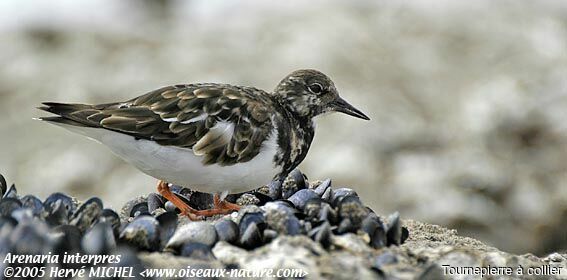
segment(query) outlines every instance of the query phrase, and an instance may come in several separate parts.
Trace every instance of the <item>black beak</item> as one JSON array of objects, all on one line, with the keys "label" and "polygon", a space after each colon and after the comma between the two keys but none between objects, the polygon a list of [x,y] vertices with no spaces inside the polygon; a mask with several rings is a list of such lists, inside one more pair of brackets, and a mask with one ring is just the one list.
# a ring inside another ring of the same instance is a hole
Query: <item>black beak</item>
[{"label": "black beak", "polygon": [[354,117],[366,120],[370,120],[370,118],[363,113],[362,112],[351,105],[343,99],[339,98],[331,104],[333,104],[333,111],[341,112]]}]

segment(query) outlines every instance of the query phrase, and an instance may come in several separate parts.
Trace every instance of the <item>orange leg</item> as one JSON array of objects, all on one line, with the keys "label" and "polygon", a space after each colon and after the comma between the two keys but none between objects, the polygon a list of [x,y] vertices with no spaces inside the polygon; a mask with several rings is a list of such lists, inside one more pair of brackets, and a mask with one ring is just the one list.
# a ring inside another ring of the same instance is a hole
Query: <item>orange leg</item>
[{"label": "orange leg", "polygon": [[213,198],[214,208],[205,210],[196,210],[192,208],[188,205],[182,200],[174,194],[170,190],[166,182],[160,180],[158,183],[158,192],[164,197],[168,200],[172,202],[175,206],[181,210],[181,214],[188,216],[192,220],[199,220],[199,216],[207,217],[222,214],[227,214],[239,210],[240,206],[236,204],[224,201],[220,199],[220,195],[216,193]]},{"label": "orange leg", "polygon": [[214,197],[214,207],[219,209],[223,209],[231,212],[232,211],[239,211],[241,207],[239,205],[225,201],[220,199],[220,195],[219,194],[215,194]]},{"label": "orange leg", "polygon": [[188,216],[191,220],[200,220],[200,219],[196,213],[197,210],[193,209],[182,200],[174,194],[171,191],[167,183],[161,180],[160,180],[157,185],[157,189],[160,195],[161,195],[165,198],[173,203],[177,208],[181,210],[181,214]]},{"label": "orange leg", "polygon": [[198,210],[194,213],[200,216],[207,216],[205,217],[212,216],[222,214],[228,214],[232,212],[240,210],[240,206],[236,204],[227,202],[223,200],[220,199],[220,195],[216,193],[215,193],[213,198],[214,208],[212,209],[202,210]]}]

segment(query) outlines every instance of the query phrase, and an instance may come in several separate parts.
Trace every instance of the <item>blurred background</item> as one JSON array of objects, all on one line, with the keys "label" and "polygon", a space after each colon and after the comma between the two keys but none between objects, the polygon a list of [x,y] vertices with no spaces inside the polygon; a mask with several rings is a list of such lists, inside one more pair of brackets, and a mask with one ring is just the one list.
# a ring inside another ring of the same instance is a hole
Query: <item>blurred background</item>
[{"label": "blurred background", "polygon": [[336,114],[320,119],[312,150],[300,168],[313,180],[331,177],[335,186],[352,186],[379,215],[400,210],[402,217],[443,225],[510,252],[542,254],[567,248],[567,1],[396,1],[223,1],[1,0],[0,11],[0,172],[18,185],[20,193],[33,193],[42,198],[55,191],[67,192],[81,199],[99,195],[109,207],[120,208],[130,197],[155,191],[155,180],[125,164],[104,147],[63,130],[31,119],[45,114],[35,109],[42,101],[101,103],[128,99],[164,85],[197,82],[220,82],[254,86],[271,91],[286,74],[300,68],[317,68],[332,77],[343,97],[373,118],[368,122]]}]

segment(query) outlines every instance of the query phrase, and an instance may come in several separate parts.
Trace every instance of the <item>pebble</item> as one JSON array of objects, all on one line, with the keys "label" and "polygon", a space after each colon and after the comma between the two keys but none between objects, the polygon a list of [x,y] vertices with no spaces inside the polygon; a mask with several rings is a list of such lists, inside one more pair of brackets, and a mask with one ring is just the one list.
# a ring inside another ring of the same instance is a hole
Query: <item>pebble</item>
[{"label": "pebble", "polygon": [[86,201],[79,207],[70,220],[70,224],[76,226],[81,232],[85,232],[89,227],[97,221],[102,212],[103,207],[103,203],[99,198],[93,197]]},{"label": "pebble", "polygon": [[198,221],[196,222],[191,222],[184,225],[177,229],[166,245],[166,248],[177,248],[186,243],[191,242],[197,242],[205,244],[212,247],[217,240],[217,236],[215,228],[211,223],[202,221]]},{"label": "pebble", "polygon": [[155,193],[151,193],[148,195],[147,202],[148,212],[152,213],[156,211],[156,210],[160,208],[164,208],[164,202],[163,198],[159,195]]},{"label": "pebble", "polygon": [[81,245],[86,254],[90,254],[97,255],[110,254],[116,247],[116,243],[115,238],[111,224],[107,222],[99,222],[87,231],[83,237],[81,241]]},{"label": "pebble", "polygon": [[239,229],[237,224],[236,223],[229,219],[221,219],[214,224],[215,228],[218,238],[219,241],[225,241],[230,243],[234,243],[238,240],[239,234]]},{"label": "pebble", "polygon": [[214,255],[211,249],[211,246],[202,243],[196,242],[189,242],[187,243],[182,245],[182,247],[180,250],[180,255],[186,257],[203,260],[211,260],[215,259]]},{"label": "pebble", "polygon": [[153,251],[157,250],[159,246],[160,242],[159,224],[157,220],[151,216],[145,215],[136,217],[130,224],[128,224],[120,234],[120,240],[121,240],[133,246],[144,250]]},{"label": "pebble", "polygon": [[302,211],[304,208],[308,200],[318,198],[320,197],[312,190],[308,189],[301,189],[288,198],[289,201],[293,203],[295,207]]},{"label": "pebble", "polygon": [[327,179],[323,181],[314,189],[314,192],[321,197],[330,187],[332,182],[331,179]]},{"label": "pebble", "polygon": [[306,187],[305,178],[304,176],[299,169],[294,169],[284,180],[282,184],[282,197],[283,199],[287,199],[293,195],[295,193],[301,189],[307,188]]},{"label": "pebble", "polygon": [[45,211],[45,207],[40,199],[32,195],[26,195],[19,200],[22,202],[22,207],[28,208],[32,210],[34,216],[44,216]]}]

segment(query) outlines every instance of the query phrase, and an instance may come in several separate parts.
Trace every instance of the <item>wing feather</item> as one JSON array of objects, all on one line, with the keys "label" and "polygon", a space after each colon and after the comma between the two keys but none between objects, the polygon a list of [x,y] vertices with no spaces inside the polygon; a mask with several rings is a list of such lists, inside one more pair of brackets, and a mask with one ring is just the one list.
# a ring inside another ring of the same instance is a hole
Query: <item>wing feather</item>
[{"label": "wing feather", "polygon": [[271,97],[265,92],[254,88],[217,84],[190,84],[164,87],[125,102],[93,105],[53,103],[46,103],[40,109],[59,115],[77,125],[103,128],[127,134],[137,138],[151,140],[160,144],[192,149],[195,154],[203,157],[203,163],[208,164],[230,165],[249,160],[259,153],[264,141],[269,137],[274,125],[270,117],[273,105]]}]

